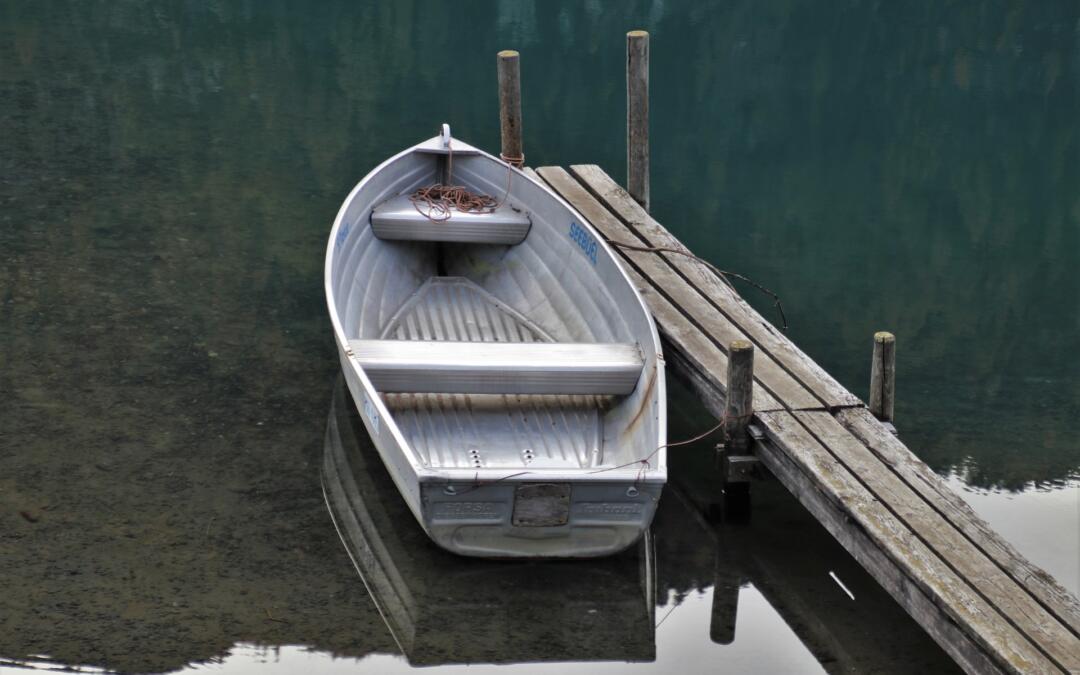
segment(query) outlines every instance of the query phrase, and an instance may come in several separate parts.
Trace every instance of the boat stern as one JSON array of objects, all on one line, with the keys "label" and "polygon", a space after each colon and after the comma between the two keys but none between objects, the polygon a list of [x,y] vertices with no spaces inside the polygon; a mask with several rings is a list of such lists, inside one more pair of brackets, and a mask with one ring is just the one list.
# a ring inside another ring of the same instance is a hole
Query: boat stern
[{"label": "boat stern", "polygon": [[485,557],[550,558],[586,558],[614,554],[634,544],[650,525],[664,484],[654,479],[647,482],[551,481],[524,481],[506,480],[471,482],[428,482],[421,486],[422,524],[431,538],[442,547],[459,555]]}]

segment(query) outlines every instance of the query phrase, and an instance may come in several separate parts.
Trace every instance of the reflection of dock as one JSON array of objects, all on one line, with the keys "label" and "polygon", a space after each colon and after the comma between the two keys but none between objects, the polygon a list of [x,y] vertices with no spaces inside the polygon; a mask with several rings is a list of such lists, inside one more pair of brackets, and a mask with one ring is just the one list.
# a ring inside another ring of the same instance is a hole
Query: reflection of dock
[{"label": "reflection of dock", "polygon": [[[713,583],[713,610],[709,628],[710,639],[720,645],[736,644],[741,636],[736,629],[740,597],[750,586],[762,596],[829,673],[874,673],[953,672],[957,667],[839,545],[805,511],[790,503],[791,499],[775,480],[759,484],[752,522],[721,523],[708,521],[705,515],[710,509],[707,498],[699,502],[694,496],[712,491],[718,484],[689,485],[681,479],[666,493],[664,508],[658,514],[658,557],[662,583],[680,584],[669,576],[662,542],[675,534],[690,538],[706,555],[696,559],[696,575]],[[707,549],[701,545],[702,540],[713,544]]]},{"label": "reflection of dock", "polygon": [[433,544],[414,519],[384,467],[339,381],[328,421],[323,469],[324,492],[337,528],[356,567],[394,637],[411,664],[502,663],[538,661],[650,661],[654,659],[654,569],[650,537],[620,556],[592,561],[533,562],[468,559],[452,555]]},{"label": "reflection of dock", "polygon": [[753,453],[960,665],[970,672],[1080,672],[1080,604],[1048,575],[1031,564],[980,519],[946,484],[912,453],[852,395],[767,322],[710,269],[686,254],[686,248],[597,166],[575,166],[568,170],[545,166],[532,174],[555,189],[606,239],[613,242],[656,319],[672,371],[688,379],[711,413],[722,419],[727,403],[726,368],[735,340],[754,346],[752,417],[759,434],[753,444]]}]

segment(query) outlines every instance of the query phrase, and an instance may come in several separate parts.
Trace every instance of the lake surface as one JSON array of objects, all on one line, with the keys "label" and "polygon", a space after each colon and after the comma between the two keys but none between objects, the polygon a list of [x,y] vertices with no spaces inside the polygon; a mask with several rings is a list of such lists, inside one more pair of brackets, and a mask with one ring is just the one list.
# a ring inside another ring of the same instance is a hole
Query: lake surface
[{"label": "lake surface", "polygon": [[[873,331],[898,334],[898,425],[904,440],[1024,553],[1074,592],[1080,591],[1080,359],[1080,6],[1072,2],[661,2],[31,2],[0,0],[0,589],[0,669],[65,666],[136,672],[402,672],[420,666],[568,672],[950,672],[952,663],[775,480],[756,484],[750,520],[716,512],[709,442],[671,451],[672,478],[648,543],[614,560],[555,564],[469,563],[440,554],[402,513],[377,463],[367,465],[364,497],[384,514],[377,538],[406,572],[398,615],[368,593],[323,504],[323,463],[334,441],[361,458],[371,445],[336,392],[338,367],[322,292],[322,258],[331,221],[350,188],[382,159],[452,123],[455,135],[492,151],[498,146],[495,52],[521,49],[527,164],[597,163],[618,179],[625,174],[624,32],[643,27],[652,33],[652,189],[654,214],[696,252],[771,287],[782,296],[793,340],[857,394],[865,397]],[[712,424],[691,395],[674,387],[670,437],[687,438]],[[745,296],[771,318],[769,301],[747,289]]]}]

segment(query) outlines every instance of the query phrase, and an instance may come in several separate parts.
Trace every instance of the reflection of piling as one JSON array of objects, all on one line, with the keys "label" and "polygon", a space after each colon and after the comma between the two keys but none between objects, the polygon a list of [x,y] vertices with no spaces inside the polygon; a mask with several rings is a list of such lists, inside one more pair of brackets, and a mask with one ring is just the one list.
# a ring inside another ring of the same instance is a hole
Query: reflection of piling
[{"label": "reflection of piling", "polygon": [[504,160],[521,168],[524,160],[522,130],[521,95],[520,79],[519,52],[512,50],[499,51],[497,56],[501,139],[501,155]]},{"label": "reflection of piling", "polygon": [[892,422],[894,418],[895,380],[895,336],[888,332],[877,332],[874,336],[874,342],[869,403],[870,411],[880,420],[884,422]]},{"label": "reflection of piling", "polygon": [[732,562],[720,558],[721,552],[719,549],[713,591],[713,600],[710,627],[710,639],[717,644],[728,645],[734,643],[736,626],[739,595],[742,580],[732,569]]},{"label": "reflection of piling", "polygon": [[646,211],[650,211],[649,173],[649,34],[641,29],[627,32],[627,191]]}]

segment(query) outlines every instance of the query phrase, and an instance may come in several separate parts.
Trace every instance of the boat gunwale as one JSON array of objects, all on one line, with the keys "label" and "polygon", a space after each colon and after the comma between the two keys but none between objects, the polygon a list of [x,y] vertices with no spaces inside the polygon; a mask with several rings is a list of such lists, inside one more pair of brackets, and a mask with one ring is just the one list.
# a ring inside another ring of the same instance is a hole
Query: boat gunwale
[{"label": "boat gunwale", "polygon": [[[400,429],[395,418],[352,353],[337,309],[331,274],[333,269],[338,233],[350,206],[370,180],[398,160],[415,153],[429,154],[423,149],[441,137],[435,136],[389,157],[366,174],[353,188],[340,206],[329,235],[324,265],[324,290],[339,355],[345,355],[367,396],[404,454],[420,484],[443,483],[510,483],[548,481],[576,481],[624,483],[629,480],[637,484],[663,485],[667,480],[667,413],[665,363],[658,330],[644,300],[606,239],[568,202],[542,182],[510,164],[508,168],[517,177],[533,183],[564,208],[580,224],[587,228],[616,268],[646,317],[655,355],[653,392],[644,397],[642,407],[647,406],[655,395],[657,403],[657,448],[647,455],[624,464],[610,467],[600,466],[584,470],[580,468],[551,468],[522,471],[504,467],[486,467],[462,469],[443,469],[424,466]],[[501,160],[486,152],[455,138],[455,149],[505,165]]]}]

